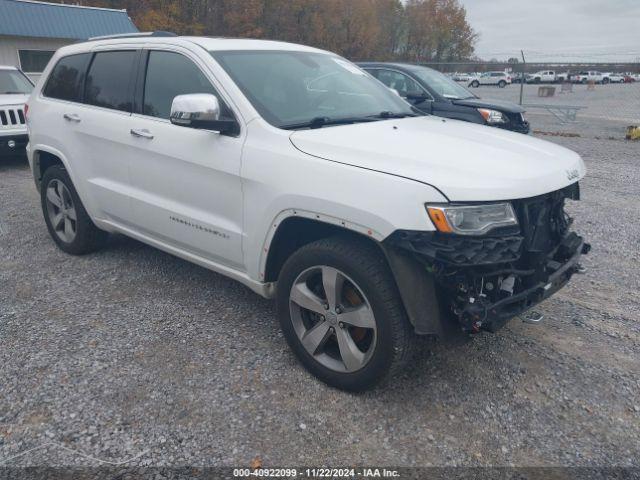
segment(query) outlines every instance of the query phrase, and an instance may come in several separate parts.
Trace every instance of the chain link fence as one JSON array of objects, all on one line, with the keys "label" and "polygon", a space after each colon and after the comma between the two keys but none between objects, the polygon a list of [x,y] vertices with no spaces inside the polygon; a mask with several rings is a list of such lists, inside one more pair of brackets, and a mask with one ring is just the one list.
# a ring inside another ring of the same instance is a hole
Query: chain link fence
[{"label": "chain link fence", "polygon": [[[481,98],[508,101],[522,105],[534,131],[538,133],[553,135],[582,136],[602,138],[626,138],[629,127],[640,126],[640,59],[634,62],[616,63],[589,62],[571,63],[538,62],[534,63],[476,62],[448,63],[428,63],[423,65],[442,72]],[[502,77],[497,73],[505,74],[509,82],[505,85],[498,83]]]}]

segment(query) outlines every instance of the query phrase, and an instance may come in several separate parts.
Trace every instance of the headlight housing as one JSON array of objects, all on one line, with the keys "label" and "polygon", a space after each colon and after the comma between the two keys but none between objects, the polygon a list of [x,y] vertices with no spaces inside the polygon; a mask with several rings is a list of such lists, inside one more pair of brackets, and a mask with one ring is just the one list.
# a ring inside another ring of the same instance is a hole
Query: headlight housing
[{"label": "headlight housing", "polygon": [[477,110],[488,124],[503,124],[508,122],[508,117],[499,111],[490,109],[478,108]]},{"label": "headlight housing", "polygon": [[518,221],[512,206],[510,203],[496,203],[492,204],[440,206],[427,206],[427,210],[430,218],[438,230],[443,233],[454,233],[462,235],[482,235],[498,227],[511,226],[518,226]]}]

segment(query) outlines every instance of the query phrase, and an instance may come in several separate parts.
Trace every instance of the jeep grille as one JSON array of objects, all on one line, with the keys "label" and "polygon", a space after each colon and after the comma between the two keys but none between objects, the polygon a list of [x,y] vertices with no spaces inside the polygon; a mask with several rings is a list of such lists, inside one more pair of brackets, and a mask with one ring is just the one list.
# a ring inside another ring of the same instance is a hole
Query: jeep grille
[{"label": "jeep grille", "polygon": [[24,114],[23,107],[14,106],[16,107],[0,107],[0,129],[13,129],[25,125],[25,118]]}]

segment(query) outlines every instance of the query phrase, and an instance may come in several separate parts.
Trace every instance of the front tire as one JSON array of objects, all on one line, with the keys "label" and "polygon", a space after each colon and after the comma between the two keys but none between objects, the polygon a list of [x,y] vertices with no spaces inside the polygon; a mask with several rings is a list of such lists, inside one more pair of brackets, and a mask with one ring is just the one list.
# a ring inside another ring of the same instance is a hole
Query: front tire
[{"label": "front tire", "polygon": [[88,215],[65,168],[56,165],[47,169],[43,176],[41,186],[41,204],[46,224],[51,236],[59,248],[65,252],[74,255],[83,255],[94,251],[103,246],[107,233],[97,228]]},{"label": "front tire", "polygon": [[480,85],[478,81],[472,81],[470,85],[470,86],[474,88],[478,88],[479,86]]},{"label": "front tire", "polygon": [[371,388],[391,374],[402,370],[412,355],[417,339],[408,320],[395,282],[384,257],[375,245],[359,239],[344,237],[333,237],[314,242],[299,249],[287,260],[279,276],[277,294],[278,317],[286,340],[302,364],[313,374],[327,384],[347,391],[361,391]]}]

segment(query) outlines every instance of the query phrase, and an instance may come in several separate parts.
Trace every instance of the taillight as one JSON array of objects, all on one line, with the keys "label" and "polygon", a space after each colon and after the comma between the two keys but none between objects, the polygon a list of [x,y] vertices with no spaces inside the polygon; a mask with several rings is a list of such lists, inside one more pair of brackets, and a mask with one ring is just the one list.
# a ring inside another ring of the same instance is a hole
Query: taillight
[{"label": "taillight", "polygon": [[27,104],[25,104],[24,107],[24,113],[26,119],[28,116],[29,105]]}]

